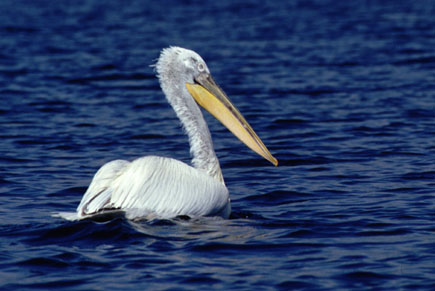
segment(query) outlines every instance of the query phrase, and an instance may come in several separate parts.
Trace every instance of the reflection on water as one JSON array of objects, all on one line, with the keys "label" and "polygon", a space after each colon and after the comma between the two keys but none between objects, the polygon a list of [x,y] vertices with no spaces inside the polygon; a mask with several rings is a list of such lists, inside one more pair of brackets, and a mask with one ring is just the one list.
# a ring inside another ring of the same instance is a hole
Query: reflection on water
[{"label": "reflection on water", "polygon": [[256,228],[245,221],[241,220],[230,220],[214,217],[201,217],[203,218],[187,219],[160,220],[136,222],[130,221],[131,226],[136,230],[151,237],[163,239],[171,241],[182,241],[185,243],[189,241],[216,242],[224,243],[241,244],[248,243],[256,239],[265,239],[266,236],[271,234]]}]

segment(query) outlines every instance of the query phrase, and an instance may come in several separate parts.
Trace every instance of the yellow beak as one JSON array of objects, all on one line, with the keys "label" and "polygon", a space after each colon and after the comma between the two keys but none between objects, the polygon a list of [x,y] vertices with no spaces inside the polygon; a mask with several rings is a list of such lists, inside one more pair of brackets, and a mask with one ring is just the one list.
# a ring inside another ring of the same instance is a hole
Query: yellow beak
[{"label": "yellow beak", "polygon": [[278,161],[271,155],[269,151],[245,119],[237,109],[231,102],[224,92],[222,91],[209,74],[201,74],[195,79],[196,83],[186,83],[186,87],[197,103],[203,107],[223,124],[248,147],[258,154],[262,156],[276,166],[278,165]]}]

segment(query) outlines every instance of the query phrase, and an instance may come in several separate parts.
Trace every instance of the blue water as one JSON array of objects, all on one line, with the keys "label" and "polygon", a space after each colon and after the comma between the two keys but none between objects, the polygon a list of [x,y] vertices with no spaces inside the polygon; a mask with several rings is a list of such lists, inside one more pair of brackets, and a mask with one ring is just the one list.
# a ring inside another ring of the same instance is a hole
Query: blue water
[{"label": "blue water", "polygon": [[[164,1],[45,1],[1,0],[0,8],[0,288],[7,290],[108,290],[224,289],[375,290],[435,290],[435,1],[261,1]],[[71,222],[49,216],[53,212],[74,210],[98,168],[106,162],[119,158],[131,160],[144,155],[156,154],[190,162],[187,139],[160,89],[152,67],[161,49],[171,44],[196,50],[206,60],[216,80],[230,97],[279,161],[279,167],[274,167],[244,146],[216,120],[206,115],[226,182],[231,194],[233,212],[229,220],[216,218],[160,220],[133,222],[121,217],[110,217],[104,220]]]}]

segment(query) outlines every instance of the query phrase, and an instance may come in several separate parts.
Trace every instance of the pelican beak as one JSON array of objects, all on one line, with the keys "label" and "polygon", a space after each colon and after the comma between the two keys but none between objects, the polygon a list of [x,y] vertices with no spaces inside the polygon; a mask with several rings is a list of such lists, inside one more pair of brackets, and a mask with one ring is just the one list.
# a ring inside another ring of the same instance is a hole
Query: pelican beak
[{"label": "pelican beak", "polygon": [[220,89],[213,79],[210,74],[202,73],[195,79],[195,83],[186,83],[187,90],[192,95],[196,102],[204,108],[224,125],[249,148],[269,161],[276,166],[278,165],[278,161],[274,158],[258,136],[238,110],[231,102],[222,89]]}]

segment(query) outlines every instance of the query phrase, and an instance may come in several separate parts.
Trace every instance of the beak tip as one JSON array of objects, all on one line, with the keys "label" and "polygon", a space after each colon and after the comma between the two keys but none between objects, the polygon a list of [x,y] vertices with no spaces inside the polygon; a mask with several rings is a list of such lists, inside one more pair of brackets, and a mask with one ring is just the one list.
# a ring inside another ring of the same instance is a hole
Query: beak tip
[{"label": "beak tip", "polygon": [[278,160],[276,158],[272,157],[271,163],[276,167],[278,166]]}]

